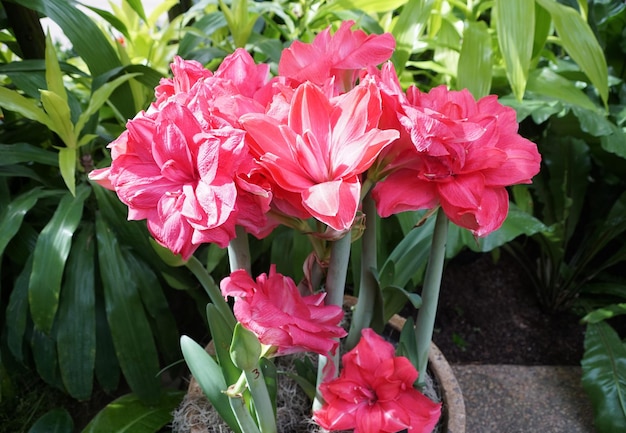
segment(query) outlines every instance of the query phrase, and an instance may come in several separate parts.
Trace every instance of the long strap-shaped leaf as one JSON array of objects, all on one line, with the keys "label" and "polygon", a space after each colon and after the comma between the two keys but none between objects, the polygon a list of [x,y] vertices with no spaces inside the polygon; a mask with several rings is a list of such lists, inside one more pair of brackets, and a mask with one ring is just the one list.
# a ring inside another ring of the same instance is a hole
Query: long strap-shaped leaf
[{"label": "long strap-shaped leaf", "polygon": [[51,329],[57,311],[64,267],[71,248],[72,237],[81,219],[83,210],[83,203],[90,194],[91,188],[86,185],[81,185],[78,189],[75,197],[68,193],[61,200],[52,218],[40,233],[33,253],[34,257],[33,266],[29,286],[29,300],[32,319],[36,327],[45,333],[49,333]]},{"label": "long strap-shaped leaf", "polygon": [[79,400],[85,400],[89,398],[92,392],[96,350],[95,286],[95,235],[93,226],[88,224],[78,235],[74,243],[67,263],[64,281],[57,318],[56,334],[58,358],[62,381],[68,393],[73,397]]},{"label": "long strap-shaped leaf", "polygon": [[154,403],[158,401],[161,389],[157,374],[159,370],[159,365],[157,352],[151,329],[137,288],[137,284],[121,252],[118,241],[102,216],[98,213],[96,217],[96,232],[99,262],[108,322],[116,354],[125,377],[133,391],[144,401],[148,403]]}]

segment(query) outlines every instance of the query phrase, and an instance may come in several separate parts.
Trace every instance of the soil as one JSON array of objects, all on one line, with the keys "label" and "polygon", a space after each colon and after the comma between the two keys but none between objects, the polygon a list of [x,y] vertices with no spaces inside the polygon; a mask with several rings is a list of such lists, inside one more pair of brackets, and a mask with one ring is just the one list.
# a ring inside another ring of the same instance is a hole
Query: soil
[{"label": "soil", "polygon": [[584,351],[584,326],[579,323],[580,317],[572,313],[548,314],[541,309],[526,276],[512,257],[503,253],[496,263],[489,254],[468,253],[457,256],[447,264],[442,283],[438,313],[433,339],[450,363],[541,365],[579,365]]}]

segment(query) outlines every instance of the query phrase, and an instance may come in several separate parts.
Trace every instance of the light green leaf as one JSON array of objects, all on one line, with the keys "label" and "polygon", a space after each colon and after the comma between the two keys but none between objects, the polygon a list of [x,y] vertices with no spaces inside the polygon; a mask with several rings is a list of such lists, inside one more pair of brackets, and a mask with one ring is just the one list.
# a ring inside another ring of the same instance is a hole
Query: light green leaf
[{"label": "light green leaf", "polygon": [[142,75],[139,73],[132,73],[117,78],[104,84],[94,91],[90,97],[88,107],[80,115],[74,129],[76,136],[79,136],[90,117],[98,111],[107,101],[113,92],[123,83],[137,76]]},{"label": "light green leaf", "polygon": [[525,91],[532,54],[535,29],[535,5],[534,0],[495,0],[494,7],[496,28],[500,50],[505,64],[508,80],[517,99],[521,100]]},{"label": "light green leaf", "polygon": [[593,324],[588,324],[585,339],[585,352],[581,363],[583,371],[582,380],[582,386],[590,398],[594,411],[595,424],[598,431],[603,432],[621,432],[626,431],[626,348],[613,328],[604,322]]},{"label": "light green leaf", "polygon": [[231,408],[228,398],[224,392],[228,386],[226,383],[220,367],[217,363],[203,348],[190,338],[186,336],[182,336],[180,342],[183,355],[188,366],[193,376],[213,406],[228,425],[237,433],[241,433],[239,426]]},{"label": "light green leaf", "polygon": [[409,0],[403,7],[393,28],[392,33],[396,41],[396,48],[392,57],[393,63],[399,75],[403,72],[410,55],[413,51],[414,45],[424,32],[434,4],[436,0]]},{"label": "light green leaf", "polygon": [[583,91],[578,88],[574,83],[553,71],[548,68],[541,68],[532,72],[529,77],[526,90],[535,93],[546,96],[591,110],[596,111],[598,108]]},{"label": "light green leaf", "polygon": [[74,423],[69,413],[65,409],[57,408],[49,411],[39,418],[28,431],[28,433],[72,433],[74,430]]},{"label": "light green leaf", "polygon": [[158,401],[160,394],[160,385],[157,375],[159,368],[158,355],[150,326],[141,301],[136,282],[121,251],[118,240],[99,212],[96,216],[96,232],[101,279],[104,291],[104,300],[107,314],[107,318],[116,354],[125,377],[134,393],[147,403],[154,403]]},{"label": "light green leaf", "polygon": [[43,109],[39,108],[37,101],[25,97],[21,95],[16,91],[10,90],[4,87],[0,87],[0,107],[18,113],[27,118],[38,122],[48,127],[49,129],[54,130],[55,126],[50,118]]},{"label": "light green leaf", "polygon": [[134,394],[127,394],[113,401],[100,411],[82,431],[82,433],[154,433],[160,431],[171,419],[171,413],[178,407],[184,396],[182,391],[167,391],[156,404],[147,406]]},{"label": "light green leaf", "polygon": [[47,90],[59,96],[63,102],[67,105],[68,99],[63,80],[63,77],[55,48],[49,33],[46,35],[45,58],[45,73],[47,88]]},{"label": "light green leaf", "polygon": [[126,0],[126,1],[130,6],[138,15],[140,18],[146,22],[148,21],[147,17],[145,13],[143,5],[141,0]]},{"label": "light green leaf", "polygon": [[61,173],[63,179],[70,192],[75,196],[75,177],[77,158],[77,152],[76,148],[68,147],[59,149],[59,166]]},{"label": "light green leaf", "polygon": [[58,94],[45,90],[41,90],[41,102],[52,123],[51,130],[57,133],[62,140],[68,147],[73,148],[77,147],[74,135],[74,130],[69,105]]},{"label": "light green leaf", "polygon": [[[589,313],[582,318],[581,321],[587,323],[598,323],[616,316],[626,314],[626,303],[620,303],[618,304],[612,304],[595,310]],[[615,285],[615,288],[623,293],[625,288],[623,285]]]},{"label": "light green leaf", "polygon": [[464,30],[463,40],[457,67],[457,89],[467,88],[472,94],[474,98],[479,99],[489,94],[491,86],[492,68],[492,56],[491,37],[485,22],[470,22]]},{"label": "light green leaf", "polygon": [[61,378],[68,393],[77,400],[87,400],[92,392],[96,350],[95,287],[95,240],[93,226],[86,226],[78,235],[72,247],[66,266],[65,277],[56,320],[57,348]]},{"label": "light green leaf", "polygon": [[34,257],[32,273],[30,277],[29,288],[29,300],[32,319],[36,326],[45,333],[50,332],[58,307],[62,276],[66,261],[71,247],[72,237],[81,219],[83,210],[83,203],[90,194],[91,190],[88,186],[83,185],[78,189],[76,197],[68,193],[61,200],[53,216],[40,233],[33,255]]},{"label": "light green leaf", "polygon": [[604,53],[588,24],[576,10],[568,6],[561,4],[554,0],[535,0],[550,13],[557,33],[565,50],[580,67],[598,91],[602,100],[606,105],[608,98],[608,70]]}]

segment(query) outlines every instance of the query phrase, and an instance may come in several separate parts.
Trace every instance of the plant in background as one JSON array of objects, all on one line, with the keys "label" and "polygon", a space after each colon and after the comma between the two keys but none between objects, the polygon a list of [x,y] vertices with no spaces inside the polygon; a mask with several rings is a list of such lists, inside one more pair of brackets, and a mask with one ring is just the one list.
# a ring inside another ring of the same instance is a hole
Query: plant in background
[{"label": "plant in background", "polygon": [[[128,122],[126,131],[111,144],[112,165],[92,172],[89,177],[115,192],[129,208],[129,219],[147,219],[151,235],[163,246],[182,257],[186,266],[205,284],[212,301],[206,312],[217,355],[213,358],[187,336],[180,339],[184,357],[212,404],[232,430],[244,432],[278,432],[274,407],[275,379],[264,380],[274,356],[305,351],[319,354],[312,416],[323,428],[394,432],[408,428],[429,433],[439,419],[440,406],[417,391],[423,386],[444,259],[448,219],[481,237],[501,227],[508,211],[507,185],[529,182],[538,171],[540,158],[535,145],[518,135],[514,111],[499,104],[494,96],[475,100],[468,91],[452,91],[440,86],[425,94],[412,87],[403,92],[391,62],[375,67],[391,57],[396,43],[390,34],[372,35],[353,29],[354,21],[344,21],[332,34],[330,27],[319,33],[311,43],[294,42],[280,57],[277,76],[270,78],[268,64],[257,64],[242,48],[227,57],[213,74],[194,61],[173,60],[173,79],[164,79],[155,90],[155,104]],[[382,297],[375,279],[376,216],[426,208],[437,214],[420,309],[415,323],[404,327],[401,357],[370,328],[375,302]],[[300,294],[294,281],[272,269],[253,279],[247,235],[266,236],[279,224],[308,235],[313,247]],[[363,231],[359,300],[348,333],[339,327],[352,241]],[[192,253],[206,242],[228,245],[231,275],[220,282],[220,292]],[[345,353],[339,363],[339,339],[347,334]],[[234,297],[234,316],[224,301],[225,296]],[[374,350],[379,359],[364,359]],[[346,395],[345,383],[353,384]]]}]

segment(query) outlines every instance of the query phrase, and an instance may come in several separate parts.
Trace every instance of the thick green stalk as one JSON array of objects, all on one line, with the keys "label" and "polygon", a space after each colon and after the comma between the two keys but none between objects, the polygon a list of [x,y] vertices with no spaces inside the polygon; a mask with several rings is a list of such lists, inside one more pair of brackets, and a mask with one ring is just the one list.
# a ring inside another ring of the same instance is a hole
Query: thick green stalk
[{"label": "thick green stalk", "polygon": [[369,327],[371,323],[374,311],[375,302],[377,297],[378,283],[371,269],[377,269],[377,215],[376,206],[374,201],[369,193],[363,201],[363,210],[365,214],[365,219],[366,225],[361,240],[362,244],[361,255],[360,283],[357,304],[352,316],[349,334],[346,340],[346,349],[349,350],[355,346],[359,341],[362,329]]},{"label": "thick green stalk", "polygon": [[212,302],[231,328],[234,328],[236,320],[229,306],[221,293],[220,289],[206,269],[195,256],[192,255],[186,263],[186,267],[194,274],[209,296]]},{"label": "thick green stalk", "polygon": [[448,219],[443,210],[439,209],[437,213],[434,231],[432,239],[430,255],[428,265],[426,271],[422,293],[422,305],[418,311],[415,327],[415,332],[417,347],[418,370],[419,374],[418,382],[420,386],[424,384],[428,362],[428,358],[433,332],[445,257],[448,226]]},{"label": "thick green stalk", "polygon": [[228,249],[229,263],[231,272],[240,269],[242,269],[251,274],[251,259],[249,247],[248,236],[244,228],[240,226],[236,226],[236,237],[229,242]]},{"label": "thick green stalk", "polygon": [[[325,300],[326,305],[336,305],[342,307],[346,281],[347,271],[349,260],[351,244],[351,233],[348,231],[343,237],[337,240],[332,243],[328,270],[325,287],[327,292]],[[318,369],[316,389],[318,390],[317,396],[319,394],[319,387],[324,376],[323,371],[328,361],[328,357],[320,355],[318,363]],[[332,359],[335,369],[334,374],[336,377],[339,364],[340,351],[338,349]],[[321,407],[321,403],[317,397],[312,405],[315,410]]]},{"label": "thick green stalk", "polygon": [[242,397],[229,397],[229,402],[234,414],[236,418],[242,433],[261,433],[259,429],[247,408],[244,401]]}]

